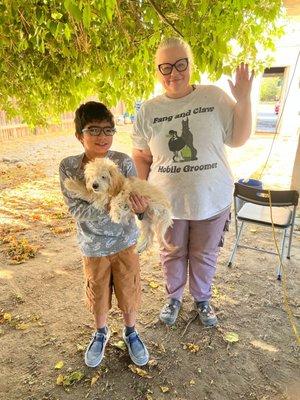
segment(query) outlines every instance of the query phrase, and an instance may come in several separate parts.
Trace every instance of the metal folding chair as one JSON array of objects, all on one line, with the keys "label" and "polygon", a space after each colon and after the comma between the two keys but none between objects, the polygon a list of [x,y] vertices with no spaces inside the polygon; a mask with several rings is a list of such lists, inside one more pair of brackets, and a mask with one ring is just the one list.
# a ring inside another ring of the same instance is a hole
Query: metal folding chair
[{"label": "metal folding chair", "polygon": [[[254,250],[271,254],[278,254],[275,252],[266,250],[261,248],[243,245],[239,244],[245,223],[257,224],[272,227],[272,223],[270,209],[270,204],[272,204],[272,208],[273,224],[275,228],[283,230],[281,244],[280,257],[282,262],[284,256],[286,239],[288,238],[288,243],[287,258],[290,259],[290,254],[296,213],[296,209],[298,204],[299,194],[297,190],[267,190],[259,189],[237,183],[235,183],[234,198],[234,210],[236,237],[232,252],[228,262],[228,267],[232,266],[236,252],[238,247]],[[281,262],[277,269],[277,278],[281,281]],[[239,210],[237,207],[237,199],[241,200],[243,204]]]}]

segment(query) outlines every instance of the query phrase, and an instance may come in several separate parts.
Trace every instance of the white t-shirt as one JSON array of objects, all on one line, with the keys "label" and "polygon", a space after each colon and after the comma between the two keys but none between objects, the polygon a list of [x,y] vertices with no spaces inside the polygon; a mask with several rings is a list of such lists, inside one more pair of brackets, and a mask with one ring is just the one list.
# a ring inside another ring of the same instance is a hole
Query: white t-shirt
[{"label": "white t-shirt", "polygon": [[159,96],[144,103],[137,117],[133,132],[133,147],[139,149],[150,149],[153,159],[148,180],[161,188],[170,199],[173,209],[173,215],[174,219],[200,220],[209,218],[219,213],[230,205],[232,200],[233,182],[231,171],[227,161],[224,143],[230,145],[231,141],[233,125],[233,110],[235,103],[226,93],[217,86],[196,86],[195,90],[183,98],[171,99],[164,95]]}]

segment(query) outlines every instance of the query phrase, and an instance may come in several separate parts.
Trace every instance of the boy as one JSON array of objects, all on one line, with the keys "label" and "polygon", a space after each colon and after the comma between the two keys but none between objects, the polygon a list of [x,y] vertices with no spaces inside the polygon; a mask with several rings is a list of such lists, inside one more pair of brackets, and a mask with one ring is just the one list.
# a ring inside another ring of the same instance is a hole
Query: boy
[{"label": "boy", "polygon": [[[146,347],[135,329],[136,313],[140,303],[141,289],[138,256],[134,250],[138,235],[138,230],[133,217],[131,223],[127,225],[116,224],[111,221],[107,212],[101,212],[85,201],[77,198],[64,188],[64,179],[69,178],[85,179],[83,173],[85,164],[97,157],[106,157],[114,161],[125,176],[135,176],[136,172],[132,159],[126,154],[110,150],[115,132],[113,115],[104,104],[91,101],[81,105],[76,111],[75,118],[76,137],[82,144],[84,148],[84,153],[76,156],[67,157],[61,161],[59,169],[61,188],[64,198],[70,212],[76,218],[78,241],[83,257],[83,262],[85,277],[86,298],[88,307],[93,314],[97,331],[93,335],[85,353],[85,364],[90,367],[96,367],[101,363],[110,334],[107,324],[108,311],[111,307],[112,289],[116,293],[119,308],[122,310],[125,326],[123,332],[123,338],[127,346],[131,360],[137,365],[141,366],[147,364],[149,355]],[[132,195],[132,208],[135,213],[142,214],[147,206],[146,199]]]}]

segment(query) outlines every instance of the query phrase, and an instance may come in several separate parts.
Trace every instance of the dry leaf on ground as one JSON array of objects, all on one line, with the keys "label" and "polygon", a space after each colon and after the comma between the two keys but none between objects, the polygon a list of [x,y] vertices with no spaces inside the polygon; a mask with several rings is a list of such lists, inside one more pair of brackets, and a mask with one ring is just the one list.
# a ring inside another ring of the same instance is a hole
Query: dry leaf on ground
[{"label": "dry leaf on ground", "polygon": [[61,374],[58,376],[56,381],[57,385],[69,386],[83,379],[84,375],[85,376],[83,372],[79,371],[74,371],[69,374],[63,375]]},{"label": "dry leaf on ground", "polygon": [[129,366],[128,364],[128,368],[134,373],[144,378],[148,378],[149,379],[153,377],[149,375],[148,372],[134,365],[130,364]]},{"label": "dry leaf on ground", "polygon": [[227,332],[223,337],[225,341],[226,341],[230,343],[234,343],[238,341],[239,341],[239,335],[237,333],[233,332]]},{"label": "dry leaf on ground", "polygon": [[3,317],[3,321],[10,322],[11,322],[12,318],[12,315],[9,313],[4,313]]},{"label": "dry leaf on ground", "polygon": [[154,289],[158,288],[159,286],[159,284],[158,283],[154,281],[150,281],[149,284],[150,287]]},{"label": "dry leaf on ground", "polygon": [[112,344],[113,346],[118,348],[123,351],[125,351],[127,348],[125,342],[122,340],[119,341]]},{"label": "dry leaf on ground", "polygon": [[92,386],[97,382],[100,377],[100,374],[96,374],[92,377],[91,382],[91,386]]},{"label": "dry leaf on ground", "polygon": [[64,362],[62,361],[60,361],[56,363],[54,368],[58,370],[63,368],[64,364]]},{"label": "dry leaf on ground", "polygon": [[170,391],[169,387],[165,386],[160,386],[161,391],[164,393],[166,393]]},{"label": "dry leaf on ground", "polygon": [[183,349],[187,349],[188,350],[192,353],[194,353],[198,352],[200,348],[199,345],[192,343],[183,343]]}]

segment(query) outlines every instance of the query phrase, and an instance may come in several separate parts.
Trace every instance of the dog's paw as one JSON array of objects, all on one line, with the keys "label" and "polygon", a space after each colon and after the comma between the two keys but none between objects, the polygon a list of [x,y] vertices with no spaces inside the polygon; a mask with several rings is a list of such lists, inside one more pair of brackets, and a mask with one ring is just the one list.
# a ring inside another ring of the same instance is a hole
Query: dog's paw
[{"label": "dog's paw", "polygon": [[112,222],[119,224],[121,223],[121,219],[120,216],[113,213],[110,213],[110,217]]},{"label": "dog's paw", "polygon": [[116,207],[112,201],[111,203],[110,216],[112,221],[123,225],[128,225],[131,221],[132,217],[132,213],[128,206],[126,204],[121,207]]},{"label": "dog's paw", "polygon": [[73,197],[78,198],[79,198],[88,202],[92,202],[93,198],[92,200],[91,194],[87,191],[84,181],[82,181],[70,178],[68,178],[64,181],[64,185],[67,190],[71,193]]},{"label": "dog's paw", "polygon": [[80,191],[82,187],[82,183],[80,183],[80,181],[70,178],[68,178],[64,180],[64,185],[66,189],[74,193],[78,192],[79,190],[80,188]]},{"label": "dog's paw", "polygon": [[124,215],[120,216],[121,215],[110,214],[110,215],[112,222],[119,224],[126,225],[128,225],[131,221],[131,220],[128,216]]},{"label": "dog's paw", "polygon": [[143,238],[139,240],[137,244],[137,250],[139,254],[147,250],[148,250],[149,246],[149,243],[147,239],[145,238]]}]

